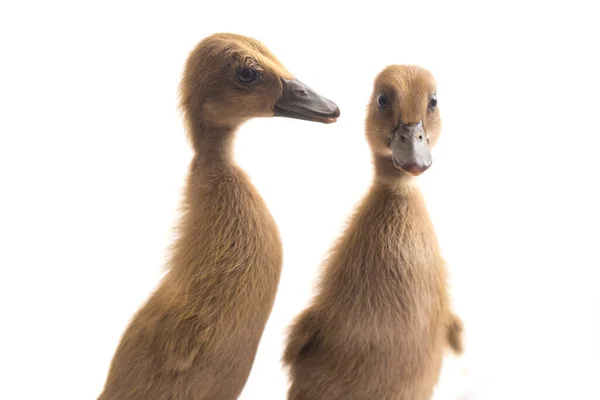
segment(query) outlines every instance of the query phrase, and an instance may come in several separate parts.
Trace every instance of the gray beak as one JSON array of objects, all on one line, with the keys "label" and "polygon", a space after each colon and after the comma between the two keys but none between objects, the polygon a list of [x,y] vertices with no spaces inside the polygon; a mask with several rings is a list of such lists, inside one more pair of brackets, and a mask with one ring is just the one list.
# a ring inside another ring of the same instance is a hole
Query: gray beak
[{"label": "gray beak", "polygon": [[340,115],[340,111],[337,105],[333,102],[322,96],[306,85],[295,79],[290,80],[281,78],[283,89],[282,95],[275,104],[275,116],[285,117],[327,123],[335,122]]},{"label": "gray beak", "polygon": [[420,175],[432,165],[432,158],[429,147],[427,136],[423,128],[422,121],[418,123],[411,125],[400,124],[394,133],[394,136],[391,143],[392,159],[394,166],[399,169],[414,176]]}]

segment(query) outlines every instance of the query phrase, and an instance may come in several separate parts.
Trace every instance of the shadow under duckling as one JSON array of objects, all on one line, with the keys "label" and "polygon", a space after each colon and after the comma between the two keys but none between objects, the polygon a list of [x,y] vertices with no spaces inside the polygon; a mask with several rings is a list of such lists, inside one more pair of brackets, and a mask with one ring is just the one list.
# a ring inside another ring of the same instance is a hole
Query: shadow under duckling
[{"label": "shadow under duckling", "polygon": [[430,400],[440,372],[444,348],[448,345],[457,352],[462,352],[462,322],[451,312],[445,265],[423,198],[414,181],[414,176],[421,174],[432,165],[431,149],[438,139],[441,128],[440,112],[437,105],[436,84],[430,72],[419,67],[394,65],[385,69],[376,78],[366,121],[366,133],[373,155],[375,175],[373,185],[356,210],[345,231],[335,244],[326,262],[317,287],[317,292],[309,307],[301,313],[290,327],[283,362],[288,367],[291,384],[288,394],[289,400]]},{"label": "shadow under duckling", "polygon": [[239,396],[249,375],[258,345],[275,298],[282,264],[282,248],[278,229],[265,204],[245,173],[235,164],[232,153],[234,135],[238,127],[247,120],[256,117],[282,116],[326,123],[334,122],[340,113],[337,106],[294,78],[262,43],[251,38],[232,34],[216,34],[201,41],[188,58],[181,85],[181,104],[195,156],[190,166],[177,240],[174,244],[168,272],[155,291],[130,322],[115,353],[100,400],[172,400],[176,399],[211,400],[232,400]]}]

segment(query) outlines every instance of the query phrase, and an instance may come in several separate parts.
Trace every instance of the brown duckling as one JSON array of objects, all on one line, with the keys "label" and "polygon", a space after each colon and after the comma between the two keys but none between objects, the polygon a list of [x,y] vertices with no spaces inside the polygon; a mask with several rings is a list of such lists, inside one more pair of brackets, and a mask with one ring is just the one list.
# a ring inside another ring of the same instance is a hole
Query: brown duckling
[{"label": "brown duckling", "polygon": [[172,400],[176,399],[213,400],[229,400],[238,398],[249,375],[261,336],[274,302],[282,264],[282,248],[278,230],[265,204],[247,176],[234,162],[232,148],[236,130],[244,122],[255,117],[282,116],[326,123],[334,122],[340,113],[337,106],[294,78],[262,43],[251,38],[233,34],[216,34],[201,41],[188,58],[181,85],[181,104],[195,156],[190,166],[177,240],[173,248],[168,271],[156,290],[133,318],[123,336],[112,361],[101,400]]},{"label": "brown duckling", "polygon": [[288,395],[289,400],[430,400],[439,375],[444,347],[448,345],[458,352],[462,349],[462,323],[450,310],[445,265],[423,198],[415,183],[414,176],[421,174],[432,165],[431,149],[439,138],[441,123],[434,78],[427,70],[414,66],[390,66],[381,72],[376,79],[366,121],[366,133],[373,155],[375,177],[371,188],[356,210],[345,231],[335,244],[327,260],[313,302],[295,321],[290,328],[283,361],[289,368],[291,384]]}]

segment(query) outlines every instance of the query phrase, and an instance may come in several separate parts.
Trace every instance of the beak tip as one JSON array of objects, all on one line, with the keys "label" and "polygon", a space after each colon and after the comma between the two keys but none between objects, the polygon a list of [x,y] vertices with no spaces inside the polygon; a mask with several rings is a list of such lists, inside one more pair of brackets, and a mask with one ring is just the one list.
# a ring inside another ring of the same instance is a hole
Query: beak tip
[{"label": "beak tip", "polygon": [[403,165],[399,168],[403,171],[413,176],[418,176],[425,172],[425,171],[429,169],[430,165],[406,164],[408,165]]},{"label": "beak tip", "polygon": [[340,114],[340,110],[338,106],[334,104],[334,111],[332,113],[332,118],[336,118],[335,119],[339,118]]},{"label": "beak tip", "polygon": [[396,168],[408,174],[416,177],[422,174],[432,166],[431,158],[428,162],[418,162],[412,161],[404,162],[400,162],[393,157],[393,163]]},{"label": "beak tip", "polygon": [[338,106],[335,103],[331,102],[331,111],[327,114],[329,114],[327,117],[323,118],[323,122],[328,124],[336,122],[340,115],[340,110]]}]

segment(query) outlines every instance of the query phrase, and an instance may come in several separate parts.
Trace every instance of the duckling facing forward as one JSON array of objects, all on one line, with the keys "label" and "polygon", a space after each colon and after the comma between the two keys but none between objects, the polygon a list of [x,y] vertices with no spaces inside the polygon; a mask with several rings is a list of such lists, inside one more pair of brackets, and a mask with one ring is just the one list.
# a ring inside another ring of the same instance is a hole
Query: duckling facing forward
[{"label": "duckling facing forward", "polygon": [[366,133],[373,154],[375,178],[370,190],[357,209],[346,230],[331,251],[319,283],[317,293],[311,304],[295,321],[290,328],[283,361],[289,368],[291,384],[288,395],[289,400],[430,400],[440,372],[444,347],[448,345],[458,352],[462,349],[462,323],[450,310],[444,261],[421,194],[412,177],[423,173],[432,163],[430,148],[437,142],[441,126],[434,79],[427,70],[413,66],[390,66],[380,73],[376,79],[366,121]]},{"label": "duckling facing forward", "polygon": [[259,341],[273,304],[280,275],[282,251],[278,230],[265,204],[245,173],[234,163],[232,153],[234,133],[243,122],[254,117],[283,116],[327,123],[334,122],[339,115],[337,106],[295,79],[262,43],[250,38],[232,34],[216,34],[200,42],[188,59],[181,86],[181,103],[195,156],[190,166],[178,239],[174,246],[168,272],[156,290],[130,322],[114,355],[101,400],[173,400],[178,399],[209,400],[229,400],[238,398],[249,375]]}]

